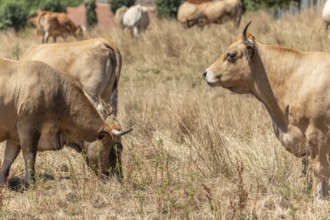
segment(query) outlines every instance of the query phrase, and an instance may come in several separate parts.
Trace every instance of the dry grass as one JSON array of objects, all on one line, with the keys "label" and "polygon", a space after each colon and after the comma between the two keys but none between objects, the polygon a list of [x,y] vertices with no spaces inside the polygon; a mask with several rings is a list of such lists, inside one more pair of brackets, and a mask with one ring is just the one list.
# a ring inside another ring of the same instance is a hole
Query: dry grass
[{"label": "dry grass", "polygon": [[[183,30],[175,21],[157,20],[152,23],[147,33],[140,40],[133,40],[115,27],[93,30],[88,37],[100,36],[112,39],[118,46],[122,52],[124,60],[120,85],[119,104],[120,120],[125,127],[131,126],[135,128],[131,134],[124,137],[124,153],[123,158],[125,179],[122,184],[112,181],[105,183],[98,180],[86,166],[80,155],[68,149],[57,152],[38,153],[37,172],[41,175],[35,188],[22,193],[6,189],[0,192],[0,219],[330,219],[328,202],[316,203],[306,190],[306,180],[300,177],[301,161],[285,151],[273,134],[270,119],[263,106],[252,97],[247,95],[236,95],[220,88],[209,88],[202,79],[202,73],[229,45],[241,31],[242,27],[237,30],[230,24],[219,26],[214,25],[201,31],[197,28]],[[271,44],[278,44],[303,50],[316,51],[330,51],[330,42],[317,12],[307,11],[296,17],[275,20],[266,14],[260,13],[244,15],[242,25],[252,19],[251,31],[260,42]],[[40,41],[35,35],[35,31],[30,30],[17,36],[10,32],[0,32],[0,57],[17,58],[31,45]],[[23,177],[24,168],[21,155],[11,170],[11,175]]]}]

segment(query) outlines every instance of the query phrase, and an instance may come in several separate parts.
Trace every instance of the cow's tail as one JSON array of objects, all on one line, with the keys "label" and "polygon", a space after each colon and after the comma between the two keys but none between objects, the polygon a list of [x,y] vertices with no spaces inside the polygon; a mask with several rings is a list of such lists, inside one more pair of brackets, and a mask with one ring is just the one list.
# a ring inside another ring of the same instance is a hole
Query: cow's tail
[{"label": "cow's tail", "polygon": [[111,95],[110,105],[112,107],[110,115],[111,114],[116,117],[117,115],[118,97],[118,86],[121,72],[122,64],[122,57],[120,51],[116,48],[114,48],[114,52],[116,61],[115,74],[115,81],[114,85]]},{"label": "cow's tail", "polygon": [[45,43],[45,32],[46,32],[43,25],[40,23],[44,21],[46,13],[44,10],[43,12],[41,12],[37,19],[37,35],[39,35],[39,33],[42,37],[42,43]]}]

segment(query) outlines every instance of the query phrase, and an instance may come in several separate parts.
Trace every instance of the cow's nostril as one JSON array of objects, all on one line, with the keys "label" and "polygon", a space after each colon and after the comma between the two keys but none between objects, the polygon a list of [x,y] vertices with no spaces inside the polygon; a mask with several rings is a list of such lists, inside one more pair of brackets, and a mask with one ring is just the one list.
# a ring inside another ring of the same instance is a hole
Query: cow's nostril
[{"label": "cow's nostril", "polygon": [[207,73],[207,72],[206,70],[203,74],[203,77],[206,77]]}]

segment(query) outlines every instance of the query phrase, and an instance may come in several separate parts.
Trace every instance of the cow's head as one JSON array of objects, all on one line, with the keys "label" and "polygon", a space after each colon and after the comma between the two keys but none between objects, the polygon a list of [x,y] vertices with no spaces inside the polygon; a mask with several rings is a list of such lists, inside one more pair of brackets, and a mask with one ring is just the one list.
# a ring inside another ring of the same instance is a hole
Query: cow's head
[{"label": "cow's head", "polygon": [[249,32],[247,35],[247,28],[251,22],[249,22],[245,28],[243,32],[241,37],[228,48],[225,53],[220,56],[209,68],[207,68],[203,75],[204,78],[210,86],[220,86],[228,89],[234,92],[239,93],[247,93],[251,92],[251,86],[253,86],[253,78],[251,68],[251,64],[255,56],[256,50],[254,38]]},{"label": "cow's head", "polygon": [[109,177],[114,175],[119,181],[123,178],[121,154],[122,154],[123,148],[121,141],[121,136],[122,136],[130,132],[133,129],[121,130],[120,125],[114,124],[112,125],[108,125],[99,133],[97,141],[91,143],[86,146],[86,159],[87,163],[97,175],[101,175],[103,177]]}]

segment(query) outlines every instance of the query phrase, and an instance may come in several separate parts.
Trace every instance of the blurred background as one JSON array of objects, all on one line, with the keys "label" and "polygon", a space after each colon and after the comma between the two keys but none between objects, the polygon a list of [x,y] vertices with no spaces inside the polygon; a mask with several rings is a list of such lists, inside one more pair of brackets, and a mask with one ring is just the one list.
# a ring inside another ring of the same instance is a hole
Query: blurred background
[{"label": "blurred background", "polygon": [[[130,6],[136,4],[140,4],[149,8],[149,14],[154,14],[159,17],[176,17],[176,15],[179,5],[183,3],[183,0],[0,0],[0,29],[14,28],[17,31],[23,28],[35,25],[36,16],[33,16],[38,9],[56,12],[66,12],[71,19],[78,25],[91,26],[99,25],[102,26],[108,26],[114,23],[114,14],[117,9],[123,5]],[[275,17],[281,17],[287,12],[296,15],[302,10],[312,8],[320,9],[325,4],[326,0],[244,0],[243,2],[242,0],[244,12],[263,10],[267,11]],[[188,2],[196,4],[213,1],[211,0],[185,0]]]}]

